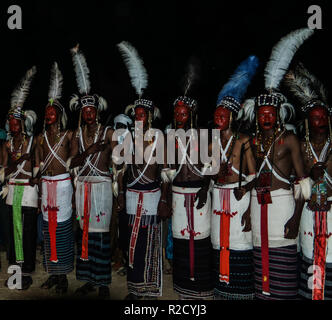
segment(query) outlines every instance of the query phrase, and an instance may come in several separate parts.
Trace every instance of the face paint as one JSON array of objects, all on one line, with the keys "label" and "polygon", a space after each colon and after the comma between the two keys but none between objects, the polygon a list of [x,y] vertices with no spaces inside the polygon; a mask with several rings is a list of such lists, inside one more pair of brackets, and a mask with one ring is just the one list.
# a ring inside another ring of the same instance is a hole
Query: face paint
[{"label": "face paint", "polygon": [[258,122],[262,130],[270,130],[274,128],[277,121],[277,112],[275,107],[271,106],[263,106],[258,108]]},{"label": "face paint", "polygon": [[10,115],[9,122],[9,129],[12,135],[16,135],[20,133],[21,133],[22,129],[21,124],[21,120],[15,118],[11,116]]},{"label": "face paint", "polygon": [[175,118],[177,128],[184,128],[186,125],[188,121],[190,116],[190,112],[189,107],[184,104],[182,101],[178,102],[174,110],[174,120]]},{"label": "face paint", "polygon": [[309,124],[312,131],[319,134],[327,132],[328,128],[328,116],[326,108],[319,106],[318,107],[314,107],[309,113]]},{"label": "face paint", "polygon": [[138,121],[142,121],[143,123],[143,127],[145,127],[147,123],[148,119],[148,116],[146,110],[142,107],[138,107],[136,108],[135,109],[135,120]]},{"label": "face paint", "polygon": [[57,122],[57,111],[55,107],[53,106],[49,106],[46,108],[45,115],[45,122],[48,126],[49,125],[53,124]]},{"label": "face paint", "polygon": [[86,124],[90,125],[96,123],[96,119],[97,111],[95,107],[85,106],[87,107],[83,107],[82,112],[82,117]]},{"label": "face paint", "polygon": [[215,124],[217,129],[221,130],[225,130],[229,128],[230,122],[230,117],[231,111],[228,109],[220,106],[215,110],[214,117],[214,124]]}]

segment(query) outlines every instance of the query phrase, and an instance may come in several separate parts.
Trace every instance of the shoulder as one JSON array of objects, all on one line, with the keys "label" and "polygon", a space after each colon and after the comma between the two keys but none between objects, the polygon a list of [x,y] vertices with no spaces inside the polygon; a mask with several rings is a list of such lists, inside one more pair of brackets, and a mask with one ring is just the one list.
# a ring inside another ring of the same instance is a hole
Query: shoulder
[{"label": "shoulder", "polygon": [[242,144],[249,145],[251,140],[251,137],[248,135],[241,133],[239,133],[238,140],[237,140],[239,144],[240,142],[241,146]]},{"label": "shoulder", "polygon": [[65,133],[67,138],[69,140],[71,140],[73,135],[73,131],[71,130],[68,130],[64,131],[64,135]]}]

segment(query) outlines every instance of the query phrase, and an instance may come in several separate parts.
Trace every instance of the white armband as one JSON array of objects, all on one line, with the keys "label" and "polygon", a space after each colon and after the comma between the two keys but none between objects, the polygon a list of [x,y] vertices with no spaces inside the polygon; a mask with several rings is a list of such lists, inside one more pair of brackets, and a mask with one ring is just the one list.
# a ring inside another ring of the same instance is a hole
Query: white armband
[{"label": "white armband", "polygon": [[256,175],[255,173],[251,174],[250,174],[246,176],[245,180],[248,184],[249,183],[255,179]]},{"label": "white armband", "polygon": [[5,180],[5,167],[1,167],[0,170],[0,181],[2,184]]},{"label": "white armband", "polygon": [[170,181],[169,177],[168,176],[168,171],[172,169],[169,168],[163,168],[161,171],[161,179],[163,183],[169,183]]},{"label": "white armband", "polygon": [[74,157],[69,157],[66,162],[66,169],[68,172],[72,169],[70,169],[71,162],[73,158]]},{"label": "white armband", "polygon": [[33,176],[31,177],[35,178],[37,175],[40,169],[40,167],[34,167],[33,170]]},{"label": "white armband", "polygon": [[304,198],[304,200],[306,200],[310,199],[311,195],[311,191],[313,183],[312,179],[310,177],[306,177],[308,178],[300,179],[298,183],[294,184],[294,197],[297,201],[297,199]]}]

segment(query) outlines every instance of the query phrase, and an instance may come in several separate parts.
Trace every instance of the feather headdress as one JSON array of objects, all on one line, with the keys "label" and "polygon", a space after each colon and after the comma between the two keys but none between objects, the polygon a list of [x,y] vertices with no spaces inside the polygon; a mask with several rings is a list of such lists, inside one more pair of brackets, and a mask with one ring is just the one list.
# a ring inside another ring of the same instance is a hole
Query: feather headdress
[{"label": "feather headdress", "polygon": [[294,108],[291,104],[287,102],[287,98],[282,93],[278,92],[280,83],[288,69],[291,62],[295,54],[304,41],[312,35],[314,31],[308,28],[302,28],[292,32],[280,39],[278,43],[273,48],[271,52],[270,58],[266,65],[264,72],[265,84],[266,93],[262,94],[255,98],[251,99],[247,99],[244,103],[243,113],[245,121],[247,118],[251,123],[255,118],[255,108],[258,108],[262,106],[273,106],[278,108],[280,119],[283,124],[294,116],[295,112]]},{"label": "feather headdress", "polygon": [[121,41],[117,46],[128,70],[132,85],[140,99],[143,95],[143,91],[147,88],[148,82],[148,75],[142,59],[138,54],[137,50],[127,41]]},{"label": "feather headdress", "polygon": [[36,73],[36,66],[33,66],[32,68],[27,71],[25,75],[21,80],[19,84],[15,89],[12,94],[11,101],[11,108],[21,107],[22,108],[27,96],[28,96],[30,89],[31,83]]},{"label": "feather headdress", "polygon": [[75,94],[72,95],[70,100],[69,105],[71,111],[77,110],[78,108],[88,106],[92,106],[96,107],[100,111],[105,111],[108,106],[106,100],[102,97],[96,94],[90,95],[91,86],[90,81],[89,75],[90,73],[85,57],[82,52],[79,48],[79,43],[74,48],[70,49],[72,56],[73,63],[76,76],[76,78],[79,94],[80,92],[81,97]]},{"label": "feather headdress", "polygon": [[90,73],[85,57],[79,48],[79,44],[77,44],[77,45],[69,51],[72,53],[72,58],[75,71],[77,84],[79,93],[82,95],[88,95],[91,89],[89,75]]},{"label": "feather headdress", "polygon": [[257,69],[259,65],[259,60],[255,55],[250,56],[239,65],[229,80],[223,87],[219,93],[217,100],[217,107],[221,105],[235,112],[239,112],[241,106],[240,104],[254,75],[256,74]]},{"label": "feather headdress", "polygon": [[199,77],[200,67],[199,62],[196,58],[192,57],[189,61],[186,67],[186,71],[182,81],[183,81],[183,96],[180,96],[175,99],[174,104],[173,102],[174,107],[180,104],[183,104],[189,107],[193,110],[195,111],[197,108],[197,101],[187,95],[190,94],[190,93],[195,83],[198,81]]},{"label": "feather headdress", "polygon": [[63,76],[59,68],[57,62],[54,62],[51,71],[50,85],[48,94],[49,104],[47,105],[53,105],[59,108],[59,109],[61,113],[61,120],[62,128],[65,129],[67,124],[68,119],[64,108],[61,104],[59,100],[60,100],[62,96]]},{"label": "feather headdress", "polygon": [[265,81],[265,87],[268,91],[273,90],[278,90],[280,83],[288,69],[289,66],[294,56],[298,49],[303,43],[307,39],[315,32],[308,28],[303,28],[294,31],[290,33],[284,37],[273,47],[269,61],[266,65],[264,73]]},{"label": "feather headdress", "polygon": [[307,70],[302,63],[298,63],[295,67],[294,70],[290,70],[285,77],[284,82],[285,86],[289,88],[290,92],[297,98],[301,105],[301,111],[306,112],[310,109],[315,106],[322,106],[327,108],[331,112],[330,108],[328,107],[327,100],[327,91],[322,82]]}]

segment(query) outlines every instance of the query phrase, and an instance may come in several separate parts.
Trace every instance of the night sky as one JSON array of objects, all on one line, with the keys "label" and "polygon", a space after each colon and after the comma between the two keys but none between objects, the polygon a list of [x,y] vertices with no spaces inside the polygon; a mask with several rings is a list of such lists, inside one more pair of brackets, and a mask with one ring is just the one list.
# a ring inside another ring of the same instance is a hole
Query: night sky
[{"label": "night sky", "polygon": [[[0,61],[1,79],[0,95],[1,111],[0,127],[4,127],[5,117],[10,105],[10,96],[13,90],[27,70],[35,64],[37,68],[37,73],[24,108],[35,110],[39,117],[37,132],[41,129],[47,98],[51,66],[56,60],[64,76],[64,88],[62,101],[70,118],[69,127],[77,127],[76,115],[72,115],[68,109],[70,95],[77,92],[75,77],[70,50],[77,42],[86,57],[90,72],[92,93],[96,93],[106,98],[110,108],[103,117],[104,121],[111,114],[112,118],[123,111],[125,107],[136,99],[135,90],[131,87],[127,70],[116,46],[121,40],[127,40],[137,49],[145,64],[149,77],[149,84],[145,96],[152,99],[161,110],[165,125],[171,121],[173,100],[182,93],[180,84],[189,58],[194,55],[200,62],[201,68],[200,79],[190,96],[198,99],[200,124],[204,126],[212,119],[218,92],[240,62],[252,54],[257,55],[262,64],[248,91],[247,97],[259,94],[263,89],[263,71],[273,45],[283,36],[295,29],[306,27],[309,16],[306,9],[313,4],[320,5],[323,13],[323,29],[318,31],[300,48],[293,61],[299,60],[323,82],[331,92],[330,77],[332,67],[330,45],[332,12],[327,1],[224,1],[142,1],[135,0],[111,1],[67,1],[67,3],[55,1],[30,1],[1,2],[0,13],[1,57]],[[8,17],[7,10],[10,4],[20,5],[23,13],[22,30],[9,30],[7,26]]]}]

